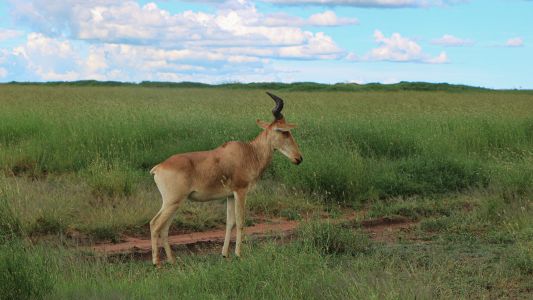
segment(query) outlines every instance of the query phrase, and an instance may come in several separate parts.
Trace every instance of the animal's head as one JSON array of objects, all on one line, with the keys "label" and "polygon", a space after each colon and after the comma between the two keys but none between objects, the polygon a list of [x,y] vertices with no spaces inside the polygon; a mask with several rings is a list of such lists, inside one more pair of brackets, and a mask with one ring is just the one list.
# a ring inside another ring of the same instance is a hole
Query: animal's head
[{"label": "animal's head", "polygon": [[264,129],[274,149],[278,150],[295,164],[300,164],[303,160],[298,145],[291,134],[291,130],[297,126],[287,122],[281,112],[283,108],[283,100],[277,96],[267,92],[267,93],[276,103],[276,105],[272,111],[275,120],[270,123],[259,120],[256,121],[259,126]]}]

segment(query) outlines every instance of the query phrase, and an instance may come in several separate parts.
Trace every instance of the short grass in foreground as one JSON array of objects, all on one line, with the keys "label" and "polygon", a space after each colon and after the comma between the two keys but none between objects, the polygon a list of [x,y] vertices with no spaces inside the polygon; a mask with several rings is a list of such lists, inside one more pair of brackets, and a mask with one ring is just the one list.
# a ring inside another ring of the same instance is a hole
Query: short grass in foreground
[{"label": "short grass in foreground", "polygon": [[[4,270],[0,288],[2,295],[13,293],[17,283],[26,286],[28,291],[21,295],[30,298],[43,296],[48,299],[152,299],[251,299],[328,299],[469,298],[529,298],[533,291],[533,258],[531,250],[533,210],[533,202],[521,199],[509,204],[504,199],[488,201],[482,195],[470,196],[458,196],[468,209],[456,207],[443,216],[437,211],[421,218],[420,224],[395,243],[373,242],[366,233],[351,222],[339,223],[304,222],[295,239],[282,243],[270,241],[260,243],[247,242],[243,259],[222,259],[219,254],[179,254],[178,265],[167,265],[161,270],[156,269],[147,261],[124,260],[111,262],[104,257],[91,256],[86,252],[65,248],[56,244],[40,244],[32,246],[16,240],[0,245],[0,267]],[[509,208],[502,211],[492,210],[493,205],[504,205]],[[421,208],[425,206],[424,201],[415,201]],[[447,226],[434,225],[443,223]]]}]

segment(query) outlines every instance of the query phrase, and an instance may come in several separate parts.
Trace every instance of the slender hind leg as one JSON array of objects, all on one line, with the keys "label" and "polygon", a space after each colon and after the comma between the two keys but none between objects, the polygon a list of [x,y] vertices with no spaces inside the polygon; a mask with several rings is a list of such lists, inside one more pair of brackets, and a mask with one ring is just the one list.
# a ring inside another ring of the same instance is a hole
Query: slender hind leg
[{"label": "slender hind leg", "polygon": [[167,255],[167,257],[172,261],[174,261],[168,241],[168,229],[179,205],[187,196],[190,192],[189,190],[190,180],[180,172],[166,169],[161,163],[157,169],[152,171],[154,175],[154,180],[162,197],[162,208],[150,223],[151,231],[152,253],[153,262],[156,266],[160,266],[159,251],[157,244],[157,240],[160,236]]},{"label": "slender hind leg", "polygon": [[168,235],[169,229],[176,214],[176,212],[181,201],[179,201],[173,208],[169,208],[172,213],[171,212],[161,231],[161,238],[163,246],[165,250],[166,256],[169,263],[173,264],[176,262],[175,258],[172,254],[172,252],[170,246],[168,242]]},{"label": "slender hind leg", "polygon": [[154,217],[155,221],[153,225],[151,224],[152,251],[153,262],[156,266],[160,266],[161,264],[159,257],[159,250],[157,246],[157,238],[161,236],[162,243],[165,249],[168,258],[172,260],[173,259],[170,247],[168,243],[168,228],[171,222],[182,199],[171,204],[167,204],[168,202],[164,201],[160,213]]},{"label": "slender hind leg", "polygon": [[231,232],[235,224],[235,199],[229,197],[227,200],[227,212],[226,231],[224,243],[222,250],[222,256],[224,257],[228,257],[230,239],[231,237]]},{"label": "slender hind leg", "polygon": [[156,223],[160,216],[163,211],[163,206],[159,211],[152,219],[150,222],[151,241],[152,247],[152,254],[153,264],[155,265],[159,265],[159,259],[158,242],[158,238],[159,236],[155,228]]}]

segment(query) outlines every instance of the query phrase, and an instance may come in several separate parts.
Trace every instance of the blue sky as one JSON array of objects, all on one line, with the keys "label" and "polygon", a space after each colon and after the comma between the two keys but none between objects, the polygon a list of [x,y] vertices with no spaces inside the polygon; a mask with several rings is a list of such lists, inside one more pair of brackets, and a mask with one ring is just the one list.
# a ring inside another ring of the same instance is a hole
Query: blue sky
[{"label": "blue sky", "polygon": [[495,88],[533,88],[533,0],[264,0],[260,1],[238,0],[219,1],[207,0],[194,1],[76,0],[53,1],[49,0],[17,1],[0,1],[0,82],[19,81],[64,81],[88,79],[130,81],[194,81],[211,83],[273,81],[291,82],[298,81],[367,83],[372,82],[392,83],[402,81],[448,82]]}]

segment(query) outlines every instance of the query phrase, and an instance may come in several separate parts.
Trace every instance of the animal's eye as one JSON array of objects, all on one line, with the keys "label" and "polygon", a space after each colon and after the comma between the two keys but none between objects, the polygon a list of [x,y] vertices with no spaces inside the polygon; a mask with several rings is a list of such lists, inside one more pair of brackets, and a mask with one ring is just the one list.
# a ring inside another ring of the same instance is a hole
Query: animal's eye
[{"label": "animal's eye", "polygon": [[289,132],[287,131],[283,131],[280,133],[282,133],[284,137],[289,137]]}]

